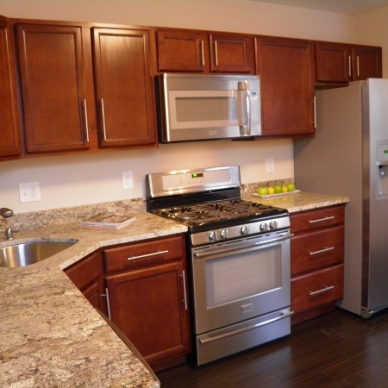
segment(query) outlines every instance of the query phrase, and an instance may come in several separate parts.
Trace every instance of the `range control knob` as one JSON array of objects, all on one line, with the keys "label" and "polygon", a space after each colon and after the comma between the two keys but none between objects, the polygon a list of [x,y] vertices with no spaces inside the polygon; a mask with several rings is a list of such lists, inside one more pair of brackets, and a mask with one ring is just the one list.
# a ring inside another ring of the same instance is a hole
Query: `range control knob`
[{"label": "range control knob", "polygon": [[276,220],[272,220],[274,221],[271,221],[269,225],[270,229],[275,230],[273,229],[277,229],[278,225],[278,222]]},{"label": "range control knob", "polygon": [[226,229],[222,230],[221,230],[219,234],[220,236],[220,238],[225,239],[228,237],[228,230]]},{"label": "range control knob", "polygon": [[216,239],[216,235],[214,231],[210,231],[208,234],[208,237],[209,241],[215,241]]},{"label": "range control knob", "polygon": [[249,233],[249,228],[246,224],[245,226],[242,226],[240,231],[242,235],[248,235]]},{"label": "range control knob", "polygon": [[260,231],[267,231],[268,229],[268,224],[266,223],[261,223],[260,226]]}]

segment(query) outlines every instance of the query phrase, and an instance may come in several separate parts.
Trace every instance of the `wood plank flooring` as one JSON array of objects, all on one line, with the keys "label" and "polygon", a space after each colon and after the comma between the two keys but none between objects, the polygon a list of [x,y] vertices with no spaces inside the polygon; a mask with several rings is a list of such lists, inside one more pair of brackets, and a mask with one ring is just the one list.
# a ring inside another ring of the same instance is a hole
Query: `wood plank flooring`
[{"label": "wood plank flooring", "polygon": [[345,311],[338,309],[330,313],[292,327],[292,335],[213,365],[197,370],[186,364],[157,373],[162,388],[276,388],[286,387],[309,388],[342,388],[347,387],[384,388],[388,387],[388,311],[366,320]]}]

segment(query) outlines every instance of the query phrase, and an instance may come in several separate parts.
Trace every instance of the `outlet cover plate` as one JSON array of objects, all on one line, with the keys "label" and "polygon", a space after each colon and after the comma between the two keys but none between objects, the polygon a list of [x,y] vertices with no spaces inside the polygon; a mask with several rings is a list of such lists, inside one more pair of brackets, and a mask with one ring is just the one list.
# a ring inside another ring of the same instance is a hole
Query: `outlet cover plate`
[{"label": "outlet cover plate", "polygon": [[122,172],[122,186],[124,190],[131,189],[133,188],[133,176],[132,171],[126,171]]},{"label": "outlet cover plate", "polygon": [[27,183],[20,183],[19,186],[19,195],[20,201],[21,203],[28,202],[40,201],[41,200],[41,196],[40,191],[39,182],[31,182]]}]

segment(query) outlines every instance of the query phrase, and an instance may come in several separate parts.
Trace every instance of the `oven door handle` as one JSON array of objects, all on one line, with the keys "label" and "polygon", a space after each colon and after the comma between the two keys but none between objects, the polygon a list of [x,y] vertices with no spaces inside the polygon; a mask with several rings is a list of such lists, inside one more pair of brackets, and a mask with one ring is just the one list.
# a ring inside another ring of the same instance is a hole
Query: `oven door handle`
[{"label": "oven door handle", "polygon": [[288,234],[288,235],[268,240],[257,242],[248,246],[241,248],[237,248],[221,249],[210,252],[199,253],[195,252],[194,255],[196,258],[201,259],[212,256],[219,256],[225,253],[233,253],[235,252],[242,253],[250,251],[253,249],[258,248],[258,246],[265,245],[289,239],[293,237],[295,235],[291,234]]},{"label": "oven door handle", "polygon": [[200,344],[205,344],[232,336],[246,332],[271,323],[287,318],[293,315],[295,313],[292,311],[288,313],[281,313],[281,315],[277,317],[270,319],[266,321],[262,322],[240,329],[213,337],[204,339],[199,339]]}]

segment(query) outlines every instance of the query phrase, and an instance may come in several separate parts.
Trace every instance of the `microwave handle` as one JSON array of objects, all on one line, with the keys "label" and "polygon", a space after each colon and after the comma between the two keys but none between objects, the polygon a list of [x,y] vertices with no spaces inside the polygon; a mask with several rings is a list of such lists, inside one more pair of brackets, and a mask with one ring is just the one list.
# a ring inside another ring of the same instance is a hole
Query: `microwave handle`
[{"label": "microwave handle", "polygon": [[[240,131],[241,136],[250,136],[251,130],[251,99],[249,87],[249,84],[247,80],[238,82],[238,93],[237,91],[238,100],[237,106],[238,112],[238,120]],[[244,115],[247,119],[246,126],[245,124]],[[244,99],[246,103],[244,104]],[[244,105],[246,106],[244,110]]]}]

